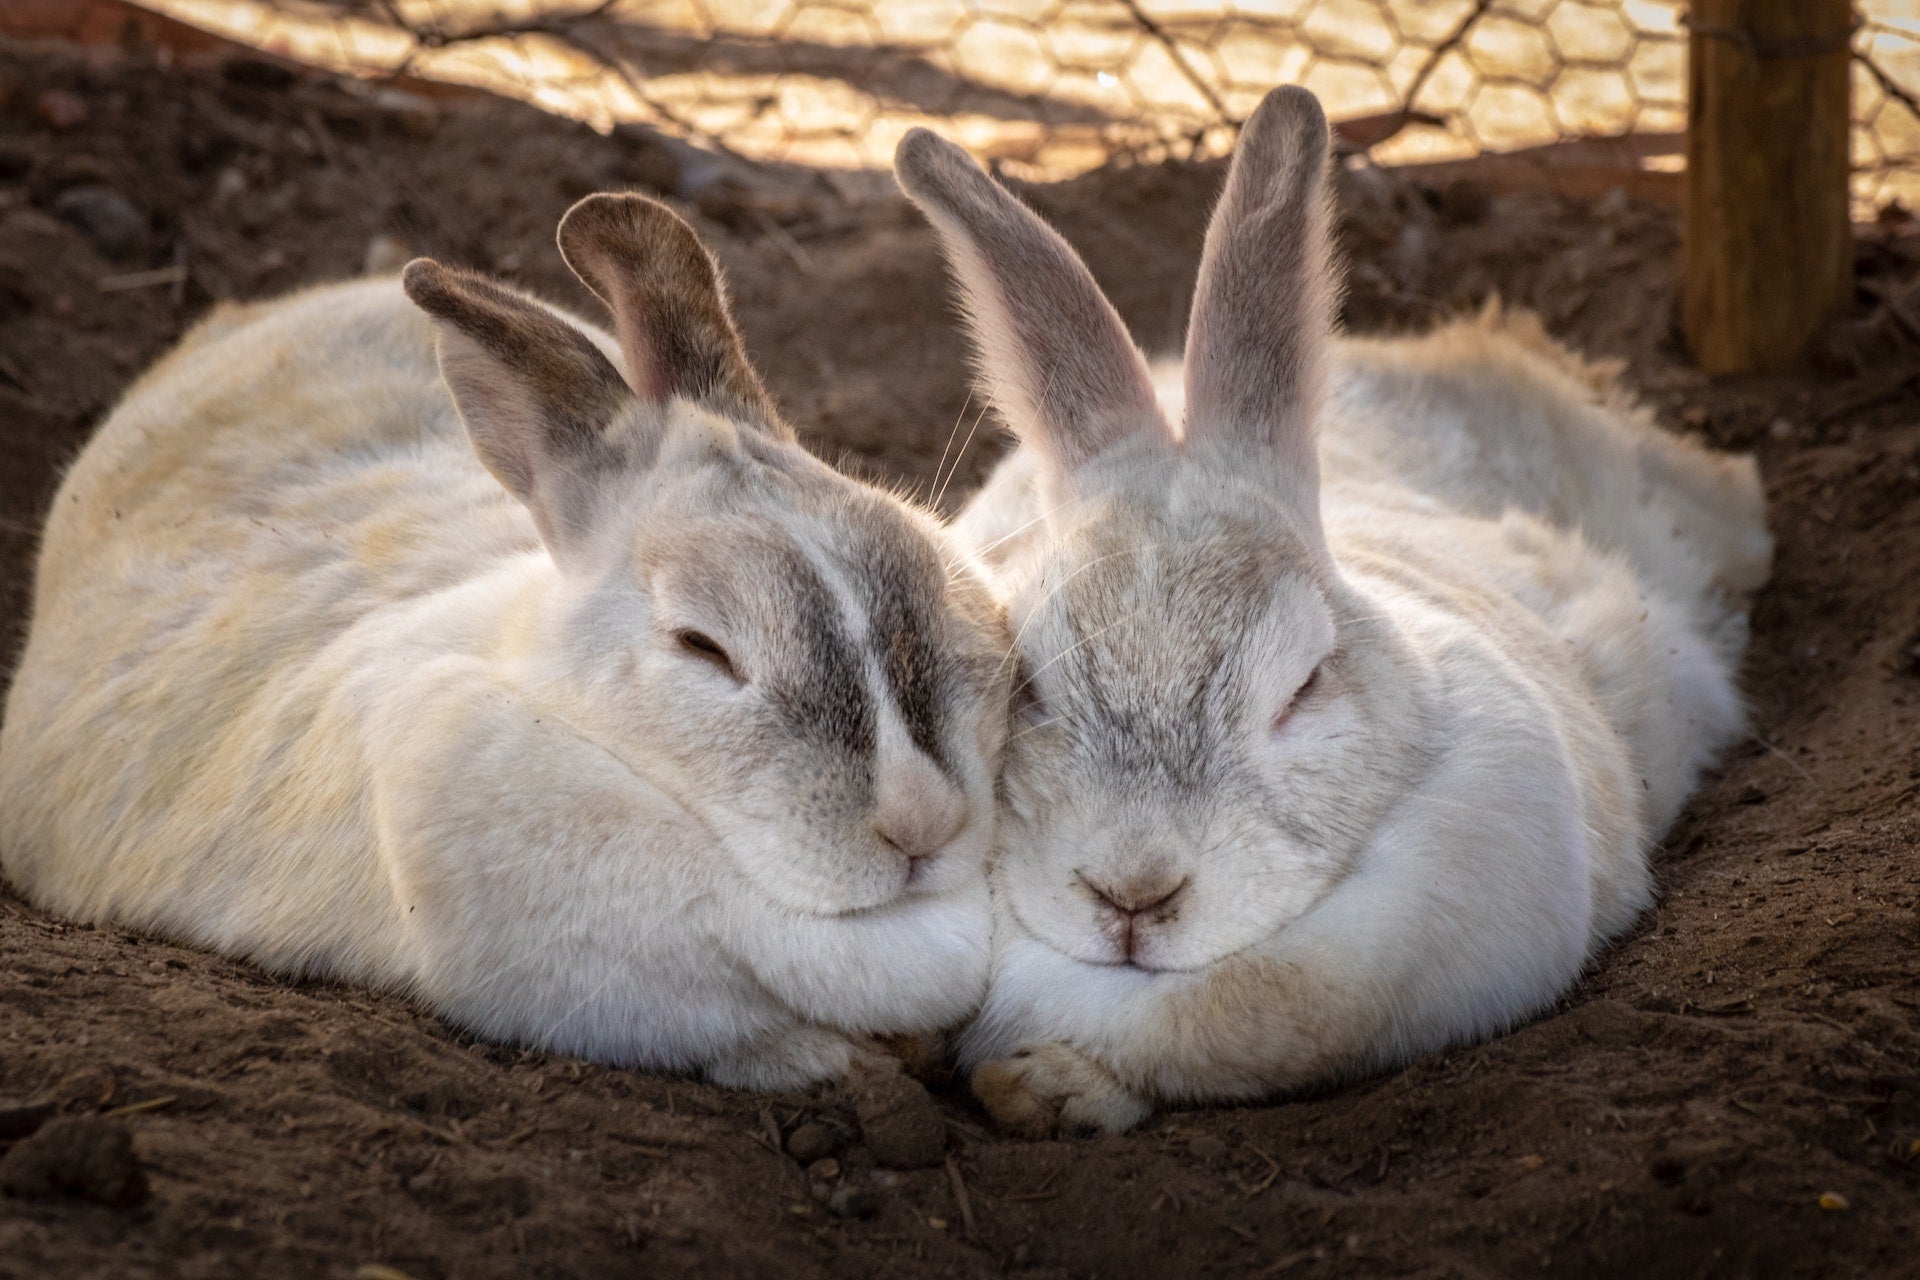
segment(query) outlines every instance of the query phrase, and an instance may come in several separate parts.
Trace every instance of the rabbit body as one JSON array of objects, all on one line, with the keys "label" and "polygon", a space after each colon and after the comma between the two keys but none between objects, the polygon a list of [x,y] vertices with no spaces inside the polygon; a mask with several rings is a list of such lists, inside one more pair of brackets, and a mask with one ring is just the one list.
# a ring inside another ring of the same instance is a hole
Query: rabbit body
[{"label": "rabbit body", "polygon": [[[1751,595],[1767,580],[1771,553],[1757,468],[1668,435],[1599,368],[1555,347],[1532,317],[1489,312],[1414,338],[1332,340],[1324,207],[1325,121],[1307,95],[1282,89],[1248,125],[1210,238],[1184,367],[1149,373],[1068,248],[925,139],[902,146],[901,179],[948,241],[990,382],[1021,442],[956,523],[1003,581],[1032,704],[1016,717],[995,866],[996,954],[987,1003],[963,1044],[977,1094],[1002,1123],[1026,1131],[1127,1128],[1161,1102],[1243,1098],[1312,1085],[1498,1031],[1558,999],[1597,949],[1630,925],[1651,899],[1649,852],[1744,718],[1736,682]],[[1044,306],[1081,347],[1056,355],[1025,326]],[[1032,369],[1006,376],[998,365],[1037,347]]]},{"label": "rabbit body", "polygon": [[[278,970],[403,988],[476,1033],[655,1068],[700,1068],[722,1083],[779,1088],[847,1071],[869,1034],[936,1030],[966,1016],[984,985],[988,909],[979,861],[989,828],[994,714],[878,772],[868,791],[904,782],[965,813],[963,829],[925,876],[855,859],[844,894],[761,876],[738,852],[746,830],[775,850],[785,825],[798,847],[811,813],[735,761],[768,749],[751,737],[676,724],[687,709],[646,690],[709,680],[708,700],[744,697],[683,656],[636,652],[650,620],[627,575],[673,572],[673,546],[618,516],[561,571],[533,514],[477,458],[462,416],[436,364],[436,326],[391,278],[314,289],[281,301],[219,312],[132,388],[64,481],[46,529],[33,626],[0,732],[0,848],[10,880],[50,910],[191,940]],[[869,536],[944,579],[933,523],[697,403],[670,398],[621,411],[655,434],[651,464],[611,487],[617,511],[669,507],[684,489],[701,508],[736,506],[744,556],[763,527],[781,525],[799,543]],[[614,338],[499,290],[503,305],[574,328],[612,365],[621,355]],[[884,757],[900,727],[886,705],[860,707]],[[997,645],[939,618],[979,666],[999,657]],[[765,807],[734,826],[716,790]],[[949,781],[922,779],[928,754],[947,757]],[[522,383],[489,366],[510,409]],[[625,559],[627,540],[641,543],[640,569]]]}]

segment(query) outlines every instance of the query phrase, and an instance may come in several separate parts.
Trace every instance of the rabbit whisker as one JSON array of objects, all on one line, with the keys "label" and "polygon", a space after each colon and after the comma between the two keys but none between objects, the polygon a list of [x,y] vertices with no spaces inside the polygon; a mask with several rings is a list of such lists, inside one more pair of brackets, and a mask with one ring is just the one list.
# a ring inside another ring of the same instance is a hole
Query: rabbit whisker
[{"label": "rabbit whisker", "polygon": [[1100,564],[1123,556],[1159,549],[1158,544],[1150,543],[1135,547],[1127,547],[1095,558],[1079,566],[1061,580],[1031,610],[1026,621],[1014,638],[1003,660],[1003,668],[1006,661],[1016,660],[1020,643],[1026,632],[1048,604],[1077,577]]},{"label": "rabbit whisker", "polygon": [[1023,737],[1035,732],[1052,726],[1060,722],[1062,717],[1055,716],[1043,721],[1025,727],[1008,737],[1007,742],[1009,746]]},{"label": "rabbit whisker", "polygon": [[1112,622],[1070,645],[1031,673],[1026,680],[1014,690],[1016,696],[1027,688],[1043,672],[1074,652],[1113,630],[1137,618],[1145,610],[1135,610],[1134,612]]},{"label": "rabbit whisker", "polygon": [[970,407],[973,396],[973,388],[969,387],[961,408],[950,431],[935,469],[928,491],[933,495],[927,500],[927,505],[932,506],[937,504],[942,472],[946,465],[948,454],[958,433],[960,425]]},{"label": "rabbit whisker", "polygon": [[1774,744],[1757,734],[1751,732],[1748,737],[1767,751],[1783,761],[1806,781],[1814,782],[1813,776],[1809,771]]},{"label": "rabbit whisker", "polygon": [[952,464],[938,490],[933,496],[930,504],[937,508],[957,475],[959,467],[988,410],[985,405],[977,414],[958,450],[953,457]]}]

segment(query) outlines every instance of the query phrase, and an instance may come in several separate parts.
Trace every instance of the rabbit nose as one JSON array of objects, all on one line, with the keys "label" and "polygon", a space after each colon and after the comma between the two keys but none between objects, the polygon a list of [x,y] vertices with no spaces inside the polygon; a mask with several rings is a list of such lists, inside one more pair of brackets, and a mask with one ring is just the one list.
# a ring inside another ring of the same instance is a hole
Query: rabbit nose
[{"label": "rabbit nose", "polygon": [[916,761],[911,764],[888,770],[880,785],[871,826],[880,839],[905,855],[912,865],[929,859],[953,841],[966,825],[965,803],[960,793],[930,762]]},{"label": "rabbit nose", "polygon": [[1105,886],[1083,878],[1083,882],[1094,896],[1120,916],[1130,919],[1167,905],[1187,887],[1188,881],[1169,882],[1163,879],[1145,880],[1135,879],[1111,886]]}]

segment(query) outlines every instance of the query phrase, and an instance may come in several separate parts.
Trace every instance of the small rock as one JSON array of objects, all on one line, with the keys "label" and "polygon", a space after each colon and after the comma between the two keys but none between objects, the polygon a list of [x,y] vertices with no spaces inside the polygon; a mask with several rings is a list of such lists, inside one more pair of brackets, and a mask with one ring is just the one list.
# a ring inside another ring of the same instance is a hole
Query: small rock
[{"label": "small rock", "polygon": [[842,1184],[833,1190],[826,1202],[829,1211],[838,1217],[864,1220],[871,1218],[878,1212],[881,1205],[880,1195],[870,1186]]},{"label": "small rock", "polygon": [[1780,441],[1791,440],[1795,433],[1794,425],[1787,419],[1783,417],[1775,417],[1769,425],[1768,434],[1773,440]]},{"label": "small rock", "polygon": [[36,112],[42,120],[54,128],[64,131],[77,127],[88,120],[90,113],[87,103],[80,95],[64,89],[47,89],[38,95],[35,105]]},{"label": "small rock", "polygon": [[945,1149],[945,1125],[925,1086],[905,1074],[889,1074],[871,1080],[856,1101],[856,1113],[863,1138],[877,1163],[885,1168],[906,1169],[927,1167],[941,1163]]},{"label": "small rock", "polygon": [[830,1157],[813,1162],[807,1166],[806,1172],[810,1178],[821,1181],[830,1181],[838,1177],[841,1172],[841,1166],[837,1160]]},{"label": "small rock", "polygon": [[121,258],[130,253],[142,240],[147,230],[147,216],[126,197],[113,188],[102,184],[89,184],[65,190],[54,200],[52,208],[55,214],[90,238],[102,253],[111,258]]},{"label": "small rock", "polygon": [[810,1166],[819,1161],[838,1154],[842,1144],[840,1137],[832,1128],[817,1121],[808,1121],[796,1127],[786,1140],[787,1153],[801,1166]]},{"label": "small rock", "polygon": [[12,1147],[0,1163],[0,1189],[15,1196],[75,1195],[114,1207],[136,1204],[147,1195],[146,1179],[133,1152],[131,1134],[123,1123],[89,1115],[55,1119]]}]

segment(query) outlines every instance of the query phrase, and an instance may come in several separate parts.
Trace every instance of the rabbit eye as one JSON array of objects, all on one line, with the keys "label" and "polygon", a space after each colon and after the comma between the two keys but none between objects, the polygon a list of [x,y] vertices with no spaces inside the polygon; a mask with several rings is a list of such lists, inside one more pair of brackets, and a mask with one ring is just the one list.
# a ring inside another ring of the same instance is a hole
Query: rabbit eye
[{"label": "rabbit eye", "polygon": [[1015,669],[1012,695],[1014,716],[1038,721],[1047,715],[1046,703],[1026,663],[1022,660]]},{"label": "rabbit eye", "polygon": [[736,683],[743,683],[742,679],[728,654],[712,637],[695,630],[684,629],[674,632],[674,639],[682,651],[711,665]]},{"label": "rabbit eye", "polygon": [[1302,701],[1312,694],[1320,685],[1324,662],[1315,667],[1304,682],[1297,688],[1287,703],[1275,718],[1272,728],[1275,733],[1281,730],[1290,720]]}]

